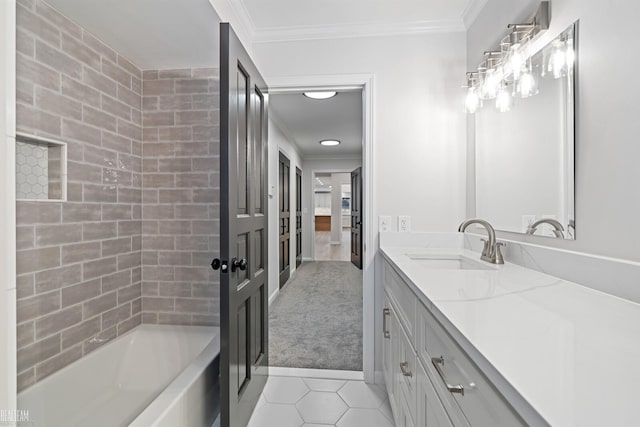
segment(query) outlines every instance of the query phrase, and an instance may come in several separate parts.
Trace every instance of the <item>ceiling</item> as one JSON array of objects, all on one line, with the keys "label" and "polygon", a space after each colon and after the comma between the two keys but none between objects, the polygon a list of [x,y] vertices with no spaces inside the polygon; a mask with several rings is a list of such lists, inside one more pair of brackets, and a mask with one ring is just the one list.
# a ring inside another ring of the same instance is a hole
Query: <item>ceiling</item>
[{"label": "ceiling", "polygon": [[239,5],[235,8],[245,17],[254,34],[254,41],[263,41],[367,35],[400,34],[416,32],[455,31],[463,31],[476,16],[488,0],[320,0],[312,1],[290,0],[232,0]]},{"label": "ceiling", "polygon": [[[359,90],[350,92],[340,92],[337,96],[324,100],[316,100],[305,97],[302,93],[271,94],[269,100],[270,114],[276,124],[288,138],[294,141],[303,157],[316,156],[331,156],[360,155],[362,150],[362,94]],[[337,139],[341,141],[340,145],[332,147],[323,146],[318,143],[324,139]]]},{"label": "ceiling", "polygon": [[208,0],[47,0],[47,2],[66,16],[86,29],[143,70],[158,69],[216,67],[219,62],[219,25],[220,19]]}]

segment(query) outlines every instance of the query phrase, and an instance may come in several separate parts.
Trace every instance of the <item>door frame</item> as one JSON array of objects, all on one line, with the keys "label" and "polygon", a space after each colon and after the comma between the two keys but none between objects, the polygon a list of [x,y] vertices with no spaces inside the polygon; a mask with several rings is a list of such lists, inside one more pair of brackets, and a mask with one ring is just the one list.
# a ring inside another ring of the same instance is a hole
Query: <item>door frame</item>
[{"label": "door frame", "polygon": [[270,76],[265,77],[270,89],[270,94],[282,94],[312,90],[361,90],[363,95],[363,151],[362,155],[364,227],[363,238],[363,372],[365,383],[375,383],[375,312],[376,308],[375,299],[375,279],[376,229],[373,225],[375,221],[373,217],[375,205],[373,171],[375,163],[374,142],[374,96],[375,74],[336,74],[334,75],[284,76],[280,77]]},{"label": "door frame", "polygon": [[0,409],[15,410],[17,406],[17,386],[16,325],[16,227],[15,160],[16,114],[16,60],[16,1],[2,1],[0,5],[0,21],[2,25],[2,33],[0,48],[0,117],[0,233],[3,237],[0,241],[0,346],[7,350],[0,352]]}]

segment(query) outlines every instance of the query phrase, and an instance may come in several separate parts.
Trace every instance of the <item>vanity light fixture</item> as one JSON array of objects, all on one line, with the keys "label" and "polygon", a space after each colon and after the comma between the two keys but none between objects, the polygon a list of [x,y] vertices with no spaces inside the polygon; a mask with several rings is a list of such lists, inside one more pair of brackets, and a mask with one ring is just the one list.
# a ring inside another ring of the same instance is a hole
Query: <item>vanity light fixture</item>
[{"label": "vanity light fixture", "polygon": [[320,141],[320,144],[324,146],[336,146],[340,144],[341,142],[338,140],[324,140]]},{"label": "vanity light fixture", "polygon": [[328,99],[336,96],[338,92],[334,91],[312,91],[308,92],[304,92],[303,94],[307,97],[312,99],[321,100]]},{"label": "vanity light fixture", "polygon": [[480,106],[482,102],[477,85],[478,77],[478,72],[468,72],[467,75],[467,86],[466,84],[467,91],[465,99],[465,108],[467,113],[471,114],[475,113]]},{"label": "vanity light fixture", "polygon": [[[534,37],[541,32],[549,28],[549,1],[542,1],[528,23],[508,25],[508,34],[503,37],[498,50],[484,52],[484,60],[475,72],[467,73],[467,89],[465,101],[465,108],[467,113],[474,114],[482,105],[482,100],[495,99],[496,108],[503,113],[509,111],[513,106],[515,93],[524,99],[538,93],[538,82],[531,64],[531,57],[530,46]],[[573,43],[562,40],[551,55],[546,70],[556,76],[560,76],[567,73],[573,62],[572,49]]]}]

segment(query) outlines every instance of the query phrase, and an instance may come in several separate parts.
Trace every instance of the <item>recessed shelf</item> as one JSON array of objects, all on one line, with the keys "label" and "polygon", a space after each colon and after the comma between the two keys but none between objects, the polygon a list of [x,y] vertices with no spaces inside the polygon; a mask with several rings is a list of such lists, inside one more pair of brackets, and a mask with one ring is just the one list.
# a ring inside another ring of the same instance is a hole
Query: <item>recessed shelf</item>
[{"label": "recessed shelf", "polygon": [[66,165],[67,157],[67,147],[65,143],[37,136],[19,133],[16,137],[16,199],[20,201],[66,201],[66,195],[67,169]]}]

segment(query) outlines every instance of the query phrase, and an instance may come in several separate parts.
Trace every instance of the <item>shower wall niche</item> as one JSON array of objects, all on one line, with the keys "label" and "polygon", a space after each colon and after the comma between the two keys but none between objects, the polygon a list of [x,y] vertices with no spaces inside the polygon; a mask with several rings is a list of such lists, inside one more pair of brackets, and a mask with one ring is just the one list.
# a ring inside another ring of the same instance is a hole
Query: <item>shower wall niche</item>
[{"label": "shower wall niche", "polygon": [[[17,204],[17,302],[18,390],[23,390],[143,322],[150,323],[217,325],[218,321],[218,283],[208,264],[217,255],[219,244],[218,70],[214,69],[155,70],[146,72],[41,0],[17,0],[17,127],[20,134],[28,136],[18,143],[17,152],[40,169],[36,172],[17,169],[27,182],[47,180],[46,190],[25,187]],[[56,167],[57,156],[54,142],[60,142],[66,153],[66,169]]]}]

